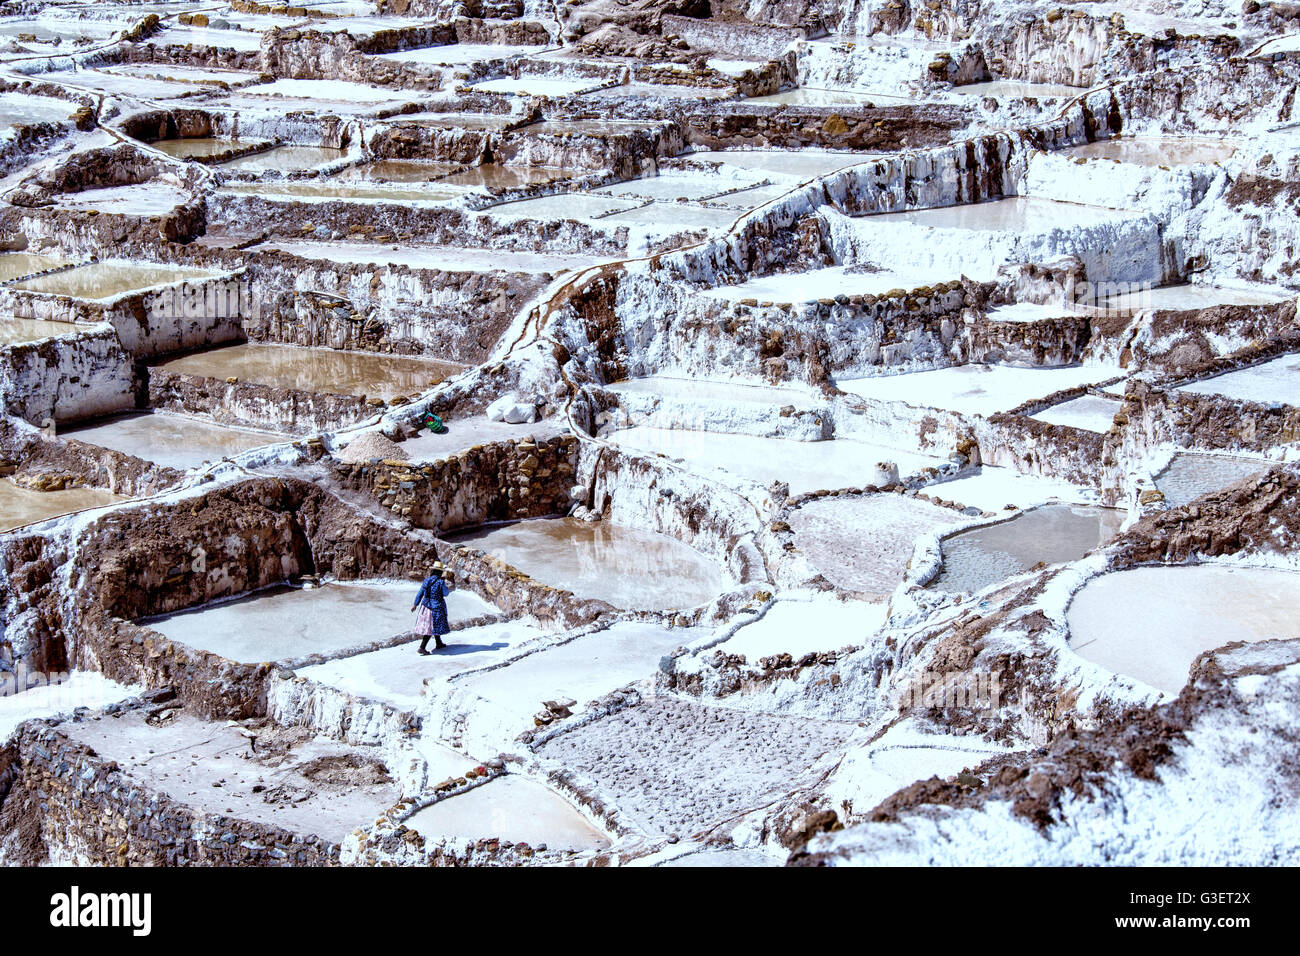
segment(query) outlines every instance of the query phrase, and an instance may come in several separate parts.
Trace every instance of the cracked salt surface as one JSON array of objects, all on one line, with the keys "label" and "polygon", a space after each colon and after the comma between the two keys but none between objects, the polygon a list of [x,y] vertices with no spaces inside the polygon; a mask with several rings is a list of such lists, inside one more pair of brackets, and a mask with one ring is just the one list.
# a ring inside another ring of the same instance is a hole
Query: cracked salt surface
[{"label": "cracked salt surface", "polygon": [[698,704],[679,698],[656,697],[554,738],[538,748],[541,755],[589,776],[611,794],[621,814],[648,833],[688,836],[702,833],[772,804],[791,790],[817,783],[820,763],[838,754],[855,727],[849,724],[746,712]]}]

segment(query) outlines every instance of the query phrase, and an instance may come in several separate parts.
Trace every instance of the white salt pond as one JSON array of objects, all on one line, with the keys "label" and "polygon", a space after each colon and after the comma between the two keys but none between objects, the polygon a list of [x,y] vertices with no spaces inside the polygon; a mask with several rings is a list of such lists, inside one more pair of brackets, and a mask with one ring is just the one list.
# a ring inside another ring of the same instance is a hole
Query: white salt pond
[{"label": "white salt pond", "polygon": [[419,833],[427,840],[472,841],[494,838],[534,846],[544,845],[550,850],[595,851],[610,845],[608,838],[565,801],[546,787],[520,776],[509,774],[420,810],[405,821],[405,825]]},{"label": "white salt pond", "polygon": [[[807,653],[837,650],[847,646],[864,646],[885,623],[888,617],[886,604],[857,601],[841,601],[831,594],[813,594],[806,598],[783,595],[761,619],[742,627],[730,638],[716,647],[728,654],[742,655],[752,664],[767,656],[788,653],[797,659]],[[710,647],[700,655],[706,658],[715,651]],[[678,659],[678,669],[683,670],[682,660]]]},{"label": "white salt pond", "polygon": [[340,80],[281,78],[267,83],[241,88],[241,94],[254,97],[281,98],[319,103],[323,105],[340,104],[374,105],[411,100],[418,96],[410,91],[397,90]]},{"label": "white salt pond", "polygon": [[1221,396],[1235,400],[1269,404],[1276,403],[1300,405],[1300,353],[1281,356],[1270,361],[1183,386],[1177,390],[1183,393]]},{"label": "white salt pond", "polygon": [[269,171],[292,172],[319,168],[342,159],[346,154],[344,150],[335,147],[294,145],[284,145],[232,159],[217,165],[219,169],[235,172],[263,173]]},{"label": "white salt pond", "polygon": [[470,85],[467,89],[472,92],[484,92],[531,96],[561,97],[575,95],[601,85],[606,81],[596,78],[581,78],[571,79],[531,75],[524,75],[517,78],[507,77],[483,81]]},{"label": "white salt pond", "polygon": [[217,277],[219,273],[198,269],[161,264],[108,259],[12,283],[10,288],[34,292],[55,294],[94,301],[107,301],[126,294],[184,281],[200,281]]},{"label": "white salt pond", "polygon": [[539,46],[456,43],[445,45],[419,48],[380,54],[377,59],[416,64],[435,65],[455,65],[507,59],[535,54],[545,48]]},{"label": "white salt pond", "polygon": [[[448,647],[425,656],[417,655],[417,644],[409,643],[297,669],[297,673],[323,685],[336,688],[355,696],[387,703],[406,710],[415,710],[422,701],[425,681],[431,678],[446,678],[464,671],[493,666],[518,653],[524,645],[542,638],[542,632],[520,620],[457,629],[443,638]],[[471,592],[458,590],[448,597],[449,615],[457,608],[462,616],[473,616],[463,606],[479,609],[474,613],[492,614],[496,609],[478,599]],[[406,614],[407,627],[414,628],[414,615]],[[410,591],[407,607],[418,589],[417,584]],[[534,701],[529,715],[538,709],[541,701]],[[526,720],[519,728],[532,724]]]},{"label": "white salt pond", "polygon": [[971,364],[904,374],[845,380],[836,383],[841,390],[871,400],[887,402],[904,402],[915,406],[945,409],[963,414],[986,415],[1009,411],[1037,398],[1042,398],[1062,390],[1101,383],[1125,374],[1118,366],[1087,365],[1049,368],[1031,368]]},{"label": "white salt pond", "polygon": [[1120,400],[1108,397],[1086,394],[1079,397],[1048,408],[1031,416],[1033,419],[1050,424],[1076,428],[1097,433],[1105,433],[1112,427],[1115,414],[1119,412],[1123,404]]},{"label": "white salt pond", "polygon": [[720,380],[679,378],[670,376],[646,376],[614,383],[607,386],[610,391],[627,395],[647,395],[681,400],[732,403],[748,403],[771,404],[782,406],[789,404],[805,407],[812,403],[812,396],[806,391],[799,389]]},{"label": "white salt pond", "polygon": [[1155,479],[1155,487],[1165,495],[1165,504],[1169,507],[1181,507],[1203,495],[1221,490],[1245,478],[1258,474],[1270,466],[1269,462],[1227,455],[1216,455],[1192,453],[1179,453]]},{"label": "white salt pond", "polygon": [[440,179],[443,184],[478,190],[501,191],[536,184],[544,184],[574,177],[579,171],[556,167],[506,165],[494,163],[484,163]]},{"label": "white salt pond", "polygon": [[611,196],[620,198],[667,201],[686,200],[698,200],[714,196],[728,189],[734,189],[736,184],[723,179],[716,175],[666,172],[656,176],[610,184],[590,191],[592,195]]},{"label": "white salt pond", "polygon": [[952,92],[960,95],[1015,99],[1033,98],[1045,99],[1072,98],[1083,94],[1087,88],[1048,83],[1031,83],[1014,80],[997,80],[953,87]]},{"label": "white salt pond", "polygon": [[[77,671],[67,674],[55,675],[55,682],[41,684],[24,689],[18,688],[16,679],[9,673],[0,673],[0,743],[4,742],[23,721],[34,719],[44,719],[71,713],[79,708],[94,710],[125,700],[141,692],[143,688],[117,683],[96,672]],[[33,675],[25,675],[29,681]]]},{"label": "white salt pond", "polygon": [[197,352],[158,363],[157,367],[169,372],[221,379],[236,378],[243,382],[321,393],[377,397],[387,400],[397,396],[411,396],[424,391],[463,369],[461,365],[429,359],[371,352],[270,344],[247,343]]},{"label": "white salt pond", "polygon": [[1054,500],[1079,503],[1095,500],[1095,492],[1058,479],[1019,473],[1009,468],[982,465],[972,473],[966,473],[963,477],[926,486],[924,491],[930,495],[962,505],[990,512],[1020,509]]},{"label": "white salt pond", "polygon": [[455,170],[460,169],[462,164],[438,161],[401,159],[374,160],[348,167],[335,174],[333,178],[340,181],[423,183],[438,179]]},{"label": "white salt pond", "polygon": [[949,529],[964,519],[952,510],[898,494],[886,493],[841,499],[818,499],[805,504],[793,512],[788,521],[795,534],[795,542],[813,568],[838,587],[863,593],[870,601],[886,601],[901,581],[912,558],[917,540],[921,535]]},{"label": "white salt pond", "polygon": [[39,96],[11,91],[0,94],[0,127],[10,127],[18,125],[31,125],[41,123],[58,123],[68,121],[78,104],[52,97]]},{"label": "white salt pond", "polygon": [[726,581],[714,561],[673,537],[602,521],[590,523],[568,518],[540,518],[495,526],[448,537],[457,543],[488,552],[544,584],[571,591],[579,597],[603,600],[618,608],[652,610],[693,607],[707,603],[723,590]]},{"label": "white salt pond", "polygon": [[882,224],[907,223],[943,229],[976,230],[1025,233],[1047,233],[1072,226],[1089,226],[1135,218],[1135,213],[1038,197],[1019,196],[972,203],[875,214],[859,217],[855,221],[860,224]]},{"label": "white salt pond", "polygon": [[226,426],[178,415],[160,412],[145,412],[119,416],[99,423],[62,430],[60,436],[115,450],[172,468],[187,470],[207,461],[217,461],[253,448],[288,440],[287,435]]},{"label": "white salt pond", "polygon": [[602,217],[601,221],[617,225],[626,223],[642,227],[649,227],[660,231],[715,230],[727,228],[736,220],[739,214],[736,210],[711,208],[683,203],[652,202],[646,205]]},{"label": "white salt pond", "polygon": [[809,149],[795,150],[738,150],[704,151],[692,153],[685,157],[692,163],[721,163],[747,170],[794,177],[802,181],[819,177],[849,166],[861,164],[879,153]]},{"label": "white salt pond", "polygon": [[192,197],[178,187],[156,180],[144,183],[87,189],[79,192],[58,194],[57,203],[64,208],[134,216],[153,217],[165,215]]},{"label": "white salt pond", "polygon": [[1228,160],[1236,150],[1235,144],[1213,139],[1186,137],[1120,137],[1076,146],[1063,151],[1070,156],[1091,159],[1105,159],[1123,163],[1146,166],[1171,166],[1218,163]]},{"label": "white salt pond", "polygon": [[718,470],[765,485],[778,481],[788,482],[790,493],[796,495],[815,490],[861,487],[872,483],[877,463],[891,461],[897,464],[902,476],[914,475],[926,467],[938,467],[945,462],[928,456],[845,439],[810,442],[692,430],[636,426],[602,436],[629,450],[683,459],[691,470],[706,473]]},{"label": "white salt pond", "polygon": [[1177,311],[1212,308],[1221,305],[1259,305],[1275,303],[1288,297],[1272,291],[1260,289],[1236,288],[1195,284],[1180,284],[1151,288],[1142,288],[1102,297],[1082,304],[1110,311],[1163,310]]},{"label": "white salt pond", "polygon": [[304,180],[255,183],[231,183],[222,188],[221,192],[227,195],[252,195],[271,201],[302,202],[328,202],[335,201],[365,203],[379,202],[423,206],[440,203],[463,196],[465,189],[439,182],[425,183],[385,183]]},{"label": "white salt pond", "polygon": [[556,274],[564,271],[584,269],[603,261],[597,257],[450,246],[389,245],[372,242],[293,240],[277,239],[257,248],[278,250],[296,256],[324,261],[366,265],[406,266],[413,269],[476,272],[501,270],[507,272]]},{"label": "white salt pond", "polygon": [[[701,291],[703,295],[733,301],[749,298],[776,303],[806,303],[841,295],[882,295],[896,289],[907,290],[936,283],[935,274],[921,271],[900,271],[852,266],[834,266],[791,273],[776,273],[751,279],[741,284],[720,286]],[[949,278],[959,278],[959,271]]]},{"label": "white salt pond", "polygon": [[783,106],[787,105],[819,107],[852,106],[867,106],[874,105],[887,106],[911,103],[916,101],[907,97],[856,90],[828,89],[808,87],[800,87],[789,91],[747,98],[746,104]]},{"label": "white salt pond", "polygon": [[[291,660],[314,655],[329,655],[414,632],[416,616],[411,610],[420,582],[332,582],[309,590],[284,586],[269,588],[225,601],[150,619],[141,622],[171,639],[197,649],[207,650],[231,660],[248,663]],[[446,598],[450,624],[497,611],[471,591],[456,589]]]},{"label": "white salt pond", "polygon": [[1082,657],[1119,674],[1142,681],[1170,696],[1177,694],[1186,683],[1192,662],[1199,654],[1229,643],[1300,637],[1300,573],[1269,569],[1201,565],[1172,567],[1143,567],[1103,575],[1088,582],[1075,596],[1067,611],[1071,648]]},{"label": "white salt pond", "polygon": [[23,487],[8,479],[0,479],[0,532],[8,530],[64,514],[108,505],[125,499],[102,489],[84,488],[42,492]]},{"label": "white salt pond", "polygon": [[71,323],[57,322],[17,318],[9,316],[0,316],[0,347],[34,341],[46,338],[75,334],[81,327]]},{"label": "white salt pond", "polygon": [[601,218],[616,212],[632,209],[641,204],[637,201],[592,194],[564,194],[513,201],[492,206],[490,210],[493,214],[515,217],[524,217],[544,220],[589,219]]},{"label": "white salt pond", "polygon": [[1121,510],[1068,505],[1045,505],[1022,513],[1010,520],[965,531],[944,539],[942,543],[943,566],[932,587],[950,593],[975,592],[1039,565],[1054,565],[1076,560],[1092,549],[1114,539],[1126,515]]}]

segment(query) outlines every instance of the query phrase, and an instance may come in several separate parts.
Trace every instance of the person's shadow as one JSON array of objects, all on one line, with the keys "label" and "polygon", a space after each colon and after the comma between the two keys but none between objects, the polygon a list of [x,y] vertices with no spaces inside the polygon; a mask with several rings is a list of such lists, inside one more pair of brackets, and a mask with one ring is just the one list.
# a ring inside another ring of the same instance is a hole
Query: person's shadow
[{"label": "person's shadow", "polygon": [[499,641],[489,645],[481,644],[458,644],[451,642],[446,642],[445,648],[431,652],[439,656],[454,656],[499,650],[508,647],[508,643]]}]

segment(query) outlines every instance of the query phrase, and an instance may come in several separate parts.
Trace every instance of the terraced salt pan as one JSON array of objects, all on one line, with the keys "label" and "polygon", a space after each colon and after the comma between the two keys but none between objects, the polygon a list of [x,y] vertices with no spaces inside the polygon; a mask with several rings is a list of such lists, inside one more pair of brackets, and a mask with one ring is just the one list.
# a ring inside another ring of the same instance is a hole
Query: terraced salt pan
[{"label": "terraced salt pan", "polygon": [[492,421],[484,415],[472,415],[464,417],[444,417],[445,432],[437,435],[422,429],[416,438],[407,439],[401,447],[413,464],[426,463],[446,458],[479,444],[498,441],[519,441],[527,437],[544,440],[567,431],[560,418],[527,424],[516,424]]},{"label": "terraced salt pan", "polygon": [[1077,592],[1067,611],[1071,649],[1080,656],[1117,673],[1140,680],[1171,696],[1177,694],[1187,681],[1190,666],[1198,654],[1237,641],[1249,642],[1300,637],[1300,574],[1276,570],[1201,565],[1197,566],[1135,568],[1094,578]]},{"label": "terraced salt pan", "polygon": [[704,201],[709,206],[723,206],[739,210],[749,210],[779,198],[790,192],[790,185],[780,184],[760,186],[711,197]]},{"label": "terraced salt pan", "polygon": [[496,205],[490,208],[491,213],[504,216],[545,220],[594,219],[607,216],[612,213],[634,208],[640,204],[634,201],[590,194],[564,194],[520,200]]},{"label": "terraced salt pan", "polygon": [[797,547],[816,570],[838,587],[863,593],[871,601],[886,601],[902,580],[920,537],[950,528],[963,519],[951,510],[898,494],[886,493],[840,499],[818,499],[803,505],[793,512],[789,519]]},{"label": "terraced salt pan", "polygon": [[726,849],[707,850],[684,854],[659,865],[663,868],[744,868],[779,867],[784,865],[783,859],[772,856],[759,850],[728,848]]},{"label": "terraced salt pan", "polygon": [[570,178],[576,174],[576,170],[537,166],[510,166],[493,163],[485,163],[445,177],[443,183],[467,188],[499,191],[528,185],[549,183]]},{"label": "terraced salt pan", "polygon": [[1235,400],[1266,403],[1300,404],[1300,354],[1288,354],[1255,366],[1241,369],[1178,388],[1181,393],[1222,396]]},{"label": "terraced salt pan", "polygon": [[606,386],[611,392],[627,394],[646,394],[674,399],[716,402],[756,403],[772,405],[806,407],[814,403],[812,394],[801,389],[716,380],[679,378],[668,376],[647,376],[614,383]]},{"label": "terraced salt pan", "polygon": [[341,263],[389,265],[403,265],[417,269],[437,269],[447,271],[484,271],[488,269],[524,273],[559,273],[564,271],[584,269],[603,261],[596,257],[443,246],[393,246],[369,242],[290,240],[277,240],[259,248],[278,250],[301,257]]},{"label": "terraced salt pan", "polygon": [[1135,290],[1099,298],[1095,303],[1096,307],[1109,310],[1132,311],[1142,309],[1151,309],[1176,311],[1209,308],[1219,305],[1254,305],[1269,304],[1280,301],[1287,297],[1267,290],[1244,289],[1194,284],[1182,284]]},{"label": "terraced salt pan", "polygon": [[733,95],[733,90],[728,87],[705,87],[635,82],[611,87],[603,87],[584,94],[584,99],[600,100],[617,99],[656,101],[678,99],[701,100],[717,100],[729,98]]},{"label": "terraced salt pan", "polygon": [[854,220],[860,224],[882,224],[909,223],[943,229],[982,230],[1001,232],[1040,233],[1071,226],[1098,225],[1135,218],[1135,214],[1119,210],[1042,198],[1020,196],[981,202],[870,215]]},{"label": "terraced salt pan", "polygon": [[707,603],[724,589],[724,579],[715,562],[673,537],[602,521],[590,523],[568,518],[531,519],[449,536],[454,541],[489,553],[547,585],[572,591],[576,596],[603,600],[619,608],[646,610],[693,607]]},{"label": "terraced salt pan", "polygon": [[279,97],[327,103],[344,103],[364,105],[373,105],[406,101],[416,97],[409,91],[397,90],[340,80],[280,78],[270,82],[244,88],[240,93],[252,97]]},{"label": "terraced salt pan", "polygon": [[834,106],[863,106],[875,104],[885,105],[904,104],[916,102],[913,98],[901,96],[854,90],[823,89],[810,87],[801,87],[780,93],[747,98],[746,104],[779,106],[790,105],[819,107]]},{"label": "terraced salt pan", "polygon": [[448,173],[460,168],[461,164],[426,160],[388,159],[371,161],[343,169],[333,177],[338,180],[347,181],[422,183],[440,178]]},{"label": "terraced salt pan", "polygon": [[405,824],[428,840],[473,841],[496,838],[535,847],[545,845],[549,850],[594,851],[608,847],[609,840],[563,799],[545,787],[528,779],[510,774],[424,808],[406,820]]},{"label": "terraced salt pan", "polygon": [[603,217],[601,221],[616,224],[629,224],[658,231],[719,230],[728,228],[738,217],[739,213],[735,210],[710,208],[682,203],[653,202],[642,206]]},{"label": "terraced salt pan", "polygon": [[10,288],[27,291],[54,294],[95,301],[106,301],[124,295],[178,282],[208,280],[221,274],[204,270],[153,263],[138,263],[125,260],[108,259],[75,267],[64,271],[38,276],[11,284]]},{"label": "terraced salt pan", "polygon": [[470,85],[467,89],[473,92],[485,92],[532,96],[561,97],[575,95],[599,85],[604,81],[594,78],[563,79],[565,78],[525,75],[517,78],[508,77],[489,80]]},{"label": "terraced salt pan", "polygon": [[1064,151],[1067,155],[1089,159],[1105,159],[1123,163],[1146,166],[1173,166],[1216,163],[1226,161],[1236,150],[1236,145],[1220,140],[1186,137],[1121,137],[1075,146]]},{"label": "terraced salt pan", "polygon": [[1046,423],[1076,428],[1097,433],[1105,433],[1112,427],[1115,414],[1119,412],[1123,402],[1117,399],[1094,395],[1085,395],[1048,408],[1031,416],[1035,420],[1042,421]]},{"label": "terraced salt pan", "polygon": [[178,159],[192,159],[199,160],[221,155],[233,150],[240,150],[265,145],[265,140],[245,140],[234,138],[210,137],[191,137],[187,138],[152,141],[150,146]]},{"label": "terraced salt pan", "polygon": [[864,270],[859,267],[834,266],[790,273],[777,273],[752,279],[737,285],[725,285],[701,291],[703,295],[733,301],[749,298],[780,303],[806,303],[841,295],[881,295],[896,289],[910,289],[933,284],[937,279],[933,273],[898,271],[890,269]]},{"label": "terraced salt pan", "polygon": [[1093,365],[1050,368],[1028,368],[971,364],[888,376],[843,380],[836,383],[843,391],[874,401],[903,402],[917,406],[950,410],[961,414],[986,416],[999,412],[1006,412],[1034,399],[1042,398],[1062,390],[1100,383],[1124,375],[1123,370],[1116,366]]},{"label": "terraced salt pan", "polygon": [[22,487],[8,479],[0,479],[0,531],[6,531],[67,513],[105,506],[126,499],[99,489],[81,488],[58,491],[41,492]]},{"label": "terraced salt pan", "polygon": [[997,307],[987,311],[987,319],[996,322],[1017,322],[1026,323],[1067,316],[1070,314],[1070,307],[1063,305],[1022,302]]},{"label": "terraced salt pan", "polygon": [[143,688],[118,683],[95,672],[75,671],[58,683],[41,685],[17,692],[11,674],[0,674],[0,745],[4,742],[22,722],[32,719],[41,719],[70,714],[78,708],[84,707],[94,710],[125,700],[141,692]]},{"label": "terraced salt pan", "polygon": [[41,75],[43,80],[82,90],[86,90],[104,94],[148,100],[164,100],[193,95],[202,89],[202,85],[188,82],[177,82],[109,72],[97,69],[57,71]]},{"label": "terraced salt pan", "polygon": [[[499,739],[497,746],[506,747],[521,732],[534,726],[532,716],[542,709],[545,701],[575,700],[577,712],[589,702],[628,684],[653,677],[662,657],[691,642],[697,635],[693,629],[669,629],[654,623],[624,622],[519,659],[508,666],[465,677],[456,686],[475,697],[472,719],[478,740],[489,734]],[[489,729],[476,726],[485,719],[492,721]]]},{"label": "terraced salt pan", "polygon": [[460,365],[436,360],[377,353],[279,345],[246,343],[198,352],[159,363],[157,367],[169,372],[223,379],[236,376],[240,381],[312,392],[390,398],[417,394],[464,369]]},{"label": "terraced salt pan", "polygon": [[589,191],[594,195],[633,199],[670,201],[681,200],[698,200],[713,196],[726,190],[735,188],[735,184],[716,175],[664,173],[656,176],[611,184]]},{"label": "terraced salt pan", "polygon": [[968,593],[978,591],[1041,564],[1054,565],[1076,560],[1089,551],[1112,540],[1118,533],[1125,516],[1121,510],[1065,505],[1044,505],[1002,522],[962,532],[947,538],[942,543],[943,567],[931,586],[948,593]]},{"label": "terraced salt pan", "polygon": [[1030,83],[1013,80],[997,80],[953,87],[952,92],[960,95],[1015,99],[1031,98],[1042,99],[1072,98],[1082,95],[1088,88],[1046,83]]},{"label": "terraced salt pan", "polygon": [[[235,727],[180,712],[157,727],[149,725],[140,710],[102,719],[62,724],[59,732],[91,749],[149,790],[156,791],[212,817],[230,816],[277,826],[296,834],[315,834],[337,843],[358,827],[371,825],[378,815],[395,804],[401,794],[371,748],[356,748],[321,738],[306,741],[284,754],[268,754],[265,759],[250,750],[249,740]],[[358,772],[352,765],[370,769]]]},{"label": "terraced salt pan", "polygon": [[430,206],[461,197],[466,193],[463,188],[436,183],[391,185],[312,180],[264,183],[232,183],[222,188],[221,192],[228,195],[251,195],[274,201],[322,203],[335,201]]},{"label": "terraced salt pan", "polygon": [[748,170],[794,177],[800,181],[813,179],[847,167],[865,162],[879,153],[806,149],[796,150],[742,150],[702,151],[689,154],[686,158],[693,163],[722,163]]},{"label": "terraced salt pan", "polygon": [[1259,460],[1232,456],[1189,453],[1179,453],[1155,479],[1155,487],[1165,495],[1165,505],[1172,508],[1186,505],[1200,496],[1221,490],[1243,479],[1259,473],[1269,467],[1269,463]]},{"label": "terraced salt pan", "polygon": [[1053,500],[1076,503],[1088,503],[1096,498],[1095,492],[1060,480],[1016,472],[1010,468],[982,465],[973,474],[927,486],[927,493],[952,502],[990,512],[1026,508]]},{"label": "terraced salt pan", "polygon": [[[316,654],[325,655],[414,632],[416,615],[410,610],[420,586],[418,582],[373,583],[333,582],[310,590],[287,587],[274,587],[226,601],[145,620],[148,627],[192,648],[207,650],[231,660],[249,663],[290,660]],[[447,597],[448,615],[451,624],[497,611],[471,591],[457,589]]]},{"label": "terraced salt pan", "polygon": [[73,193],[63,193],[58,195],[57,201],[60,206],[71,209],[96,210],[103,213],[148,217],[155,217],[168,214],[179,205],[188,201],[190,196],[178,187],[157,181],[130,185],[95,188]]},{"label": "terraced salt pan", "polygon": [[20,277],[68,265],[70,261],[59,255],[48,255],[23,252],[0,252],[0,282],[8,282]]},{"label": "terraced salt pan", "polygon": [[468,129],[473,130],[499,130],[513,122],[519,121],[520,117],[510,114],[447,113],[443,112],[416,112],[393,117],[385,122],[395,125],[410,125]]},{"label": "terraced salt pan", "polygon": [[2,316],[0,320],[0,347],[53,337],[73,334],[80,330],[78,326],[70,323],[44,321]]},{"label": "terraced salt pan", "polygon": [[632,426],[602,436],[627,449],[684,460],[691,470],[704,474],[718,470],[767,485],[777,481],[787,482],[792,496],[815,490],[860,487],[872,483],[877,462],[895,462],[903,476],[918,474],[925,467],[939,467],[944,461],[927,456],[844,439],[809,442],[681,429],[670,429],[647,426]]},{"label": "terraced salt pan", "polygon": [[183,26],[169,26],[148,38],[148,44],[158,48],[173,46],[182,47],[226,49],[244,52],[257,52],[261,47],[261,33],[246,30],[202,28]]},{"label": "terraced salt pan", "polygon": [[[406,710],[413,710],[421,704],[425,680],[446,678],[464,671],[495,665],[519,652],[523,646],[540,638],[543,633],[520,620],[455,630],[443,638],[448,647],[425,656],[417,655],[417,644],[410,643],[298,669],[297,673],[309,679],[359,697],[385,702]],[[448,599],[449,612],[456,611],[461,618],[494,612],[494,608],[470,592],[457,590]],[[399,593],[410,592],[401,620],[406,631],[414,628],[414,616],[407,611],[417,589],[417,584]],[[539,701],[530,713],[540,708]],[[453,625],[458,614],[452,614]]]},{"label": "terraced salt pan", "polygon": [[52,97],[39,96],[16,92],[0,92],[0,127],[8,127],[41,123],[58,123],[68,121],[73,112],[77,109],[77,104]]},{"label": "terraced salt pan", "polygon": [[206,85],[227,84],[231,85],[247,83],[258,78],[259,74],[249,71],[217,69],[177,64],[155,63],[128,63],[99,68],[100,72],[122,76],[127,76],[150,80],[160,79],[177,82]]},{"label": "terraced salt pan", "polygon": [[814,782],[813,766],[839,751],[852,730],[852,725],[761,714],[693,703],[679,698],[660,698],[628,708],[552,739],[538,749],[541,755],[595,780],[612,797],[622,816],[647,833],[691,835],[760,807],[793,788]]},{"label": "terraced salt pan", "polygon": [[282,145],[269,150],[238,157],[219,164],[218,168],[227,171],[260,173],[270,171],[286,173],[319,168],[342,159],[346,152],[342,149],[333,147],[290,145]]},{"label": "terraced salt pan", "polygon": [[379,59],[408,63],[434,65],[454,65],[506,59],[537,54],[544,47],[523,45],[455,44],[420,48],[380,54]]},{"label": "terraced salt pan", "polygon": [[[765,657],[786,653],[797,659],[807,653],[831,651],[850,646],[864,646],[887,620],[887,604],[856,601],[842,601],[831,595],[812,592],[810,597],[784,595],[760,619],[739,629],[731,638],[715,647],[730,655],[743,655],[749,663],[756,664]],[[711,648],[702,653],[707,657],[715,650]]]},{"label": "terraced salt pan", "polygon": [[119,451],[168,467],[187,470],[207,461],[217,461],[249,449],[287,440],[285,435],[231,427],[161,412],[146,412],[120,416],[98,424],[62,430],[60,436]]}]

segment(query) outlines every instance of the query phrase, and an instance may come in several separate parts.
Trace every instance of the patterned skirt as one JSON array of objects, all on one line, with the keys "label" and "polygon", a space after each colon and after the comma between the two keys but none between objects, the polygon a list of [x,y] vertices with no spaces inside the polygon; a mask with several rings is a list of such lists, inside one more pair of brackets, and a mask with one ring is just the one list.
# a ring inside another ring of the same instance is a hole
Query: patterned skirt
[{"label": "patterned skirt", "polygon": [[435,607],[421,606],[417,617],[416,628],[416,633],[423,636],[444,635],[450,632],[445,604],[440,604]]}]

